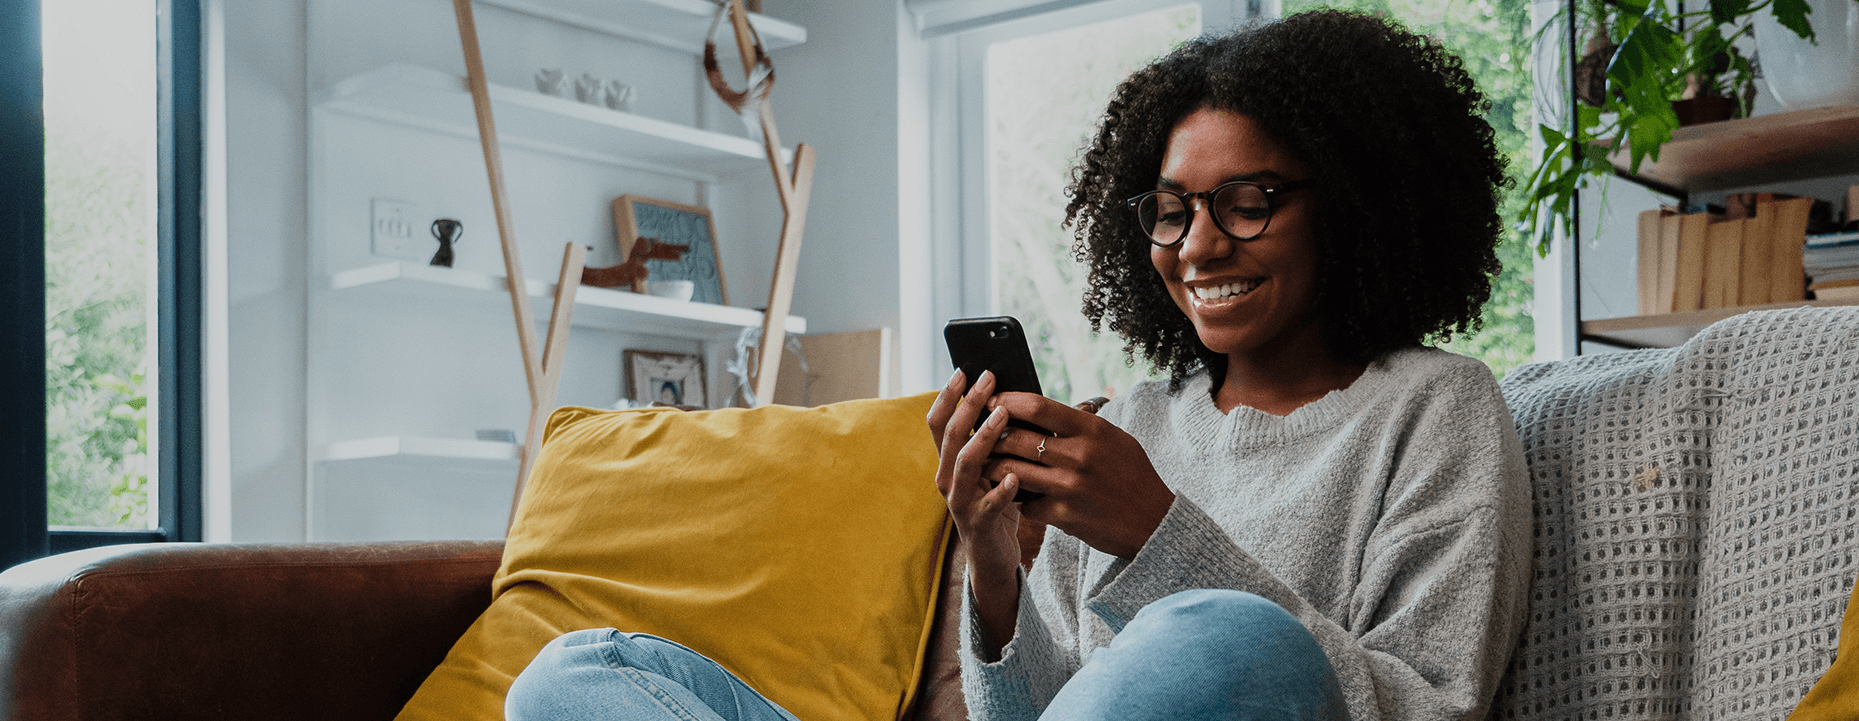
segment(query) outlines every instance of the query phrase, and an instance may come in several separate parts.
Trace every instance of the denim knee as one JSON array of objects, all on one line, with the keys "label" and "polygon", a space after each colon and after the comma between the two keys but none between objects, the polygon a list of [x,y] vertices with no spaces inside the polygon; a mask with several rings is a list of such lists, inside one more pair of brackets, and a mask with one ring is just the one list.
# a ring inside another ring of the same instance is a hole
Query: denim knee
[{"label": "denim knee", "polygon": [[1175,593],[1151,603],[1142,609],[1131,623],[1164,624],[1181,628],[1198,628],[1196,636],[1205,636],[1206,641],[1227,646],[1270,638],[1281,638],[1286,635],[1308,637],[1308,632],[1296,618],[1274,602],[1252,593],[1223,589],[1194,589]]},{"label": "denim knee", "polygon": [[1047,718],[1074,721],[1173,719],[1347,719],[1349,715],[1329,661],[1307,629],[1285,609],[1257,595],[1229,590],[1198,589],[1176,593],[1146,605],[1116,636],[1108,646],[1097,651],[1047,708]]},{"label": "denim knee", "polygon": [[1329,696],[1336,692],[1334,672],[1326,655],[1308,629],[1289,612],[1272,601],[1254,594],[1226,589],[1196,589],[1173,594],[1147,605],[1119,635],[1135,633],[1166,638],[1180,656],[1224,665],[1235,678],[1251,678],[1251,683],[1267,686],[1305,687],[1317,697]]}]

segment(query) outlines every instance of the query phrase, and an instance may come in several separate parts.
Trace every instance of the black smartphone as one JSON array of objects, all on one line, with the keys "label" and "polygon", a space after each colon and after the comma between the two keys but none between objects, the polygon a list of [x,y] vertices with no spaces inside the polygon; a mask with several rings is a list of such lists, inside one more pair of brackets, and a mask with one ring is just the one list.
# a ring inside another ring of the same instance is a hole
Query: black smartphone
[{"label": "black smartphone", "polygon": [[[953,364],[962,371],[966,382],[964,393],[984,371],[992,371],[996,379],[995,393],[1008,392],[1024,392],[1043,395],[1023,329],[1018,320],[1010,316],[953,319],[946,324],[944,334]],[[1009,425],[1046,435],[1051,434],[1037,425],[1018,420],[1010,420]],[[1016,494],[1014,502],[1022,502],[1038,499],[1044,495],[1021,488]],[[977,430],[986,417],[984,413],[977,421]]]}]

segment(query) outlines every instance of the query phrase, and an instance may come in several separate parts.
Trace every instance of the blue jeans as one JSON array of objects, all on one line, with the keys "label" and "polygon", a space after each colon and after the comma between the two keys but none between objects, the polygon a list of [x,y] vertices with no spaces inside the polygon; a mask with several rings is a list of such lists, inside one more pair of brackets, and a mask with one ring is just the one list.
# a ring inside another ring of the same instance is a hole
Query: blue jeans
[{"label": "blue jeans", "polygon": [[[1347,721],[1348,714],[1332,668],[1308,631],[1287,612],[1266,599],[1243,592],[1205,589],[1180,592],[1150,604],[1065,684],[1040,718],[1050,721],[1195,719]],[[792,715],[761,696],[718,664],[678,644],[645,634],[625,634],[610,628],[570,632],[549,643],[513,683],[505,703],[508,721],[562,721],[570,719],[609,719],[617,721],[796,721]]]}]

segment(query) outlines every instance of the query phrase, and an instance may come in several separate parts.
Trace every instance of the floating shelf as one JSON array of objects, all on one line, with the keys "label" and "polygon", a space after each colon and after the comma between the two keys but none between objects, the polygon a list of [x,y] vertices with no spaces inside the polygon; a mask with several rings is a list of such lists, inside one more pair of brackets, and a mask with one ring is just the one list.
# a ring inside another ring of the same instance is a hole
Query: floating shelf
[{"label": "floating shelf", "polygon": [[1647,316],[1637,316],[1587,321],[1580,323],[1582,339],[1629,347],[1674,347],[1682,344],[1710,324],[1747,312],[1805,307],[1826,307],[1859,305],[1859,301],[1835,301],[1809,300],[1727,308],[1708,309]]},{"label": "floating shelf", "polygon": [[[759,311],[715,304],[674,300],[624,291],[583,286],[577,290],[573,326],[703,340],[740,332],[745,327],[761,328],[763,314]],[[454,303],[467,302],[508,303],[506,278],[485,273],[402,262],[391,262],[343,271],[330,276],[329,289],[344,296],[366,300],[439,299]],[[552,301],[555,284],[530,280],[525,287],[531,299]],[[807,325],[805,318],[789,315],[784,325],[788,333],[805,334]],[[550,302],[531,303],[538,322],[547,322]]]},{"label": "floating shelf", "polygon": [[[766,154],[759,142],[507,86],[489,84],[499,136],[505,143],[601,157],[620,164],[691,179],[710,179],[746,172],[767,170]],[[394,63],[338,82],[319,98],[318,108],[462,136],[477,138],[476,120],[465,78],[425,67]],[[652,5],[647,1],[617,4]],[[791,159],[791,151],[783,150],[784,159]]]},{"label": "floating shelf", "polygon": [[1625,177],[1666,192],[1689,192],[1726,189],[1859,172],[1859,105],[1844,105],[1683,127],[1674,132],[1672,140],[1661,148],[1659,161],[1645,160],[1638,175],[1628,174],[1629,158],[1625,151],[1617,151],[1609,158]]},{"label": "floating shelf", "polygon": [[387,469],[416,468],[423,471],[445,473],[497,470],[507,465],[512,471],[519,458],[519,446],[515,443],[458,439],[383,436],[330,443],[316,453],[315,460],[328,463],[361,464]]},{"label": "floating shelf", "polygon": [[[485,4],[618,37],[646,42],[694,54],[701,53],[717,6],[704,0],[478,0]],[[808,34],[804,27],[751,12],[750,23],[762,40],[764,49],[771,51],[804,43]],[[719,47],[728,42],[733,51],[733,39],[726,20],[719,32]]]}]

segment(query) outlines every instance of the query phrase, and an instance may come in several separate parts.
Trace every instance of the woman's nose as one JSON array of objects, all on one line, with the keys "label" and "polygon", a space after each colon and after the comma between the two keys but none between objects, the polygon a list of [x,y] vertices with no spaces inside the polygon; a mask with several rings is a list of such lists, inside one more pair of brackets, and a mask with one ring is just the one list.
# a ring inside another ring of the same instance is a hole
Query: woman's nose
[{"label": "woman's nose", "polygon": [[1183,240],[1179,249],[1180,261],[1199,266],[1232,254],[1234,241],[1219,228],[1213,219],[1210,206],[1204,198],[1195,198],[1191,207],[1194,217],[1190,224],[1187,236]]}]

